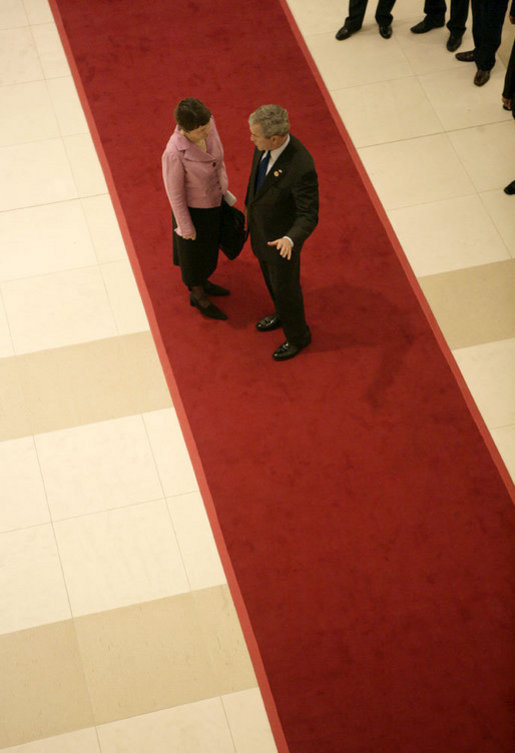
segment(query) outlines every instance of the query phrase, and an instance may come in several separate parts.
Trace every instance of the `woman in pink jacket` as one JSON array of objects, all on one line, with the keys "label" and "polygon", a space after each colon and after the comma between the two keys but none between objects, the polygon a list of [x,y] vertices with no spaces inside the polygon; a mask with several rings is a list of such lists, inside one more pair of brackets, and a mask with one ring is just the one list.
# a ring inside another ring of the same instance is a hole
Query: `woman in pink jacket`
[{"label": "woman in pink jacket", "polygon": [[164,184],[172,208],[174,232],[173,239],[174,263],[180,266],[183,281],[190,291],[190,304],[198,308],[202,315],[217,319],[227,319],[227,315],[211,302],[207,296],[219,296],[228,295],[229,291],[211,282],[209,278],[216,268],[218,259],[222,198],[232,204],[236,200],[228,190],[228,181],[224,160],[223,147],[209,109],[196,98],[188,98],[180,101],[174,112],[177,127],[168,142],[162,158]]}]

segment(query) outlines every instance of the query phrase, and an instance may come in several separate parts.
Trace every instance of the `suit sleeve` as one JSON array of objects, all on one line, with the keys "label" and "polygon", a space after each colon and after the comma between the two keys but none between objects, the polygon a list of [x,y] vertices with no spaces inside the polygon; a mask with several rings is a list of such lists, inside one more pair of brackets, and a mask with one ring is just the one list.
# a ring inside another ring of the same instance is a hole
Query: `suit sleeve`
[{"label": "suit sleeve", "polygon": [[315,228],[318,222],[319,197],[318,192],[318,181],[317,174],[313,166],[311,169],[307,170],[295,184],[292,190],[293,199],[295,204],[295,219],[293,224],[289,230],[284,234],[290,237],[294,244],[294,248],[302,245]]}]

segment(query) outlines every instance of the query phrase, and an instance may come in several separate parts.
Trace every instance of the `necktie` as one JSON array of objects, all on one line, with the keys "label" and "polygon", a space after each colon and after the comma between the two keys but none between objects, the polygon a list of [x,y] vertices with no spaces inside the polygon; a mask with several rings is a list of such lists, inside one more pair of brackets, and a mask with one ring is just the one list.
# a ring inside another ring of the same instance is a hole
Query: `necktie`
[{"label": "necktie", "polygon": [[266,151],[264,156],[259,163],[256,178],[255,190],[258,191],[266,176],[267,169],[270,157],[270,151]]}]

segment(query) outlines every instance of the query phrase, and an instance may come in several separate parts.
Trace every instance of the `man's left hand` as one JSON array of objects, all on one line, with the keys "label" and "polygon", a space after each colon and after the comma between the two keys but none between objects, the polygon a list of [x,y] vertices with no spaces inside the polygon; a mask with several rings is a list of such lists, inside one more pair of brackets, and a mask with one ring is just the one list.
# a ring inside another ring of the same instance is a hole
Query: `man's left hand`
[{"label": "man's left hand", "polygon": [[291,260],[293,244],[289,238],[284,237],[267,243],[268,245],[276,247],[282,257]]}]

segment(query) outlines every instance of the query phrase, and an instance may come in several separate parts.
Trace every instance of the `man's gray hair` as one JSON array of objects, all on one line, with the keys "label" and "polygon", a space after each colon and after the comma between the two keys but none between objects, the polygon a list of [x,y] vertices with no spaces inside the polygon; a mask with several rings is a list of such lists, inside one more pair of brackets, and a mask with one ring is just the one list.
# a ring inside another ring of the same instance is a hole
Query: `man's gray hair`
[{"label": "man's gray hair", "polygon": [[264,138],[270,138],[275,135],[284,136],[289,132],[290,128],[288,113],[285,109],[278,105],[271,104],[258,107],[249,117],[249,125],[260,125]]}]

